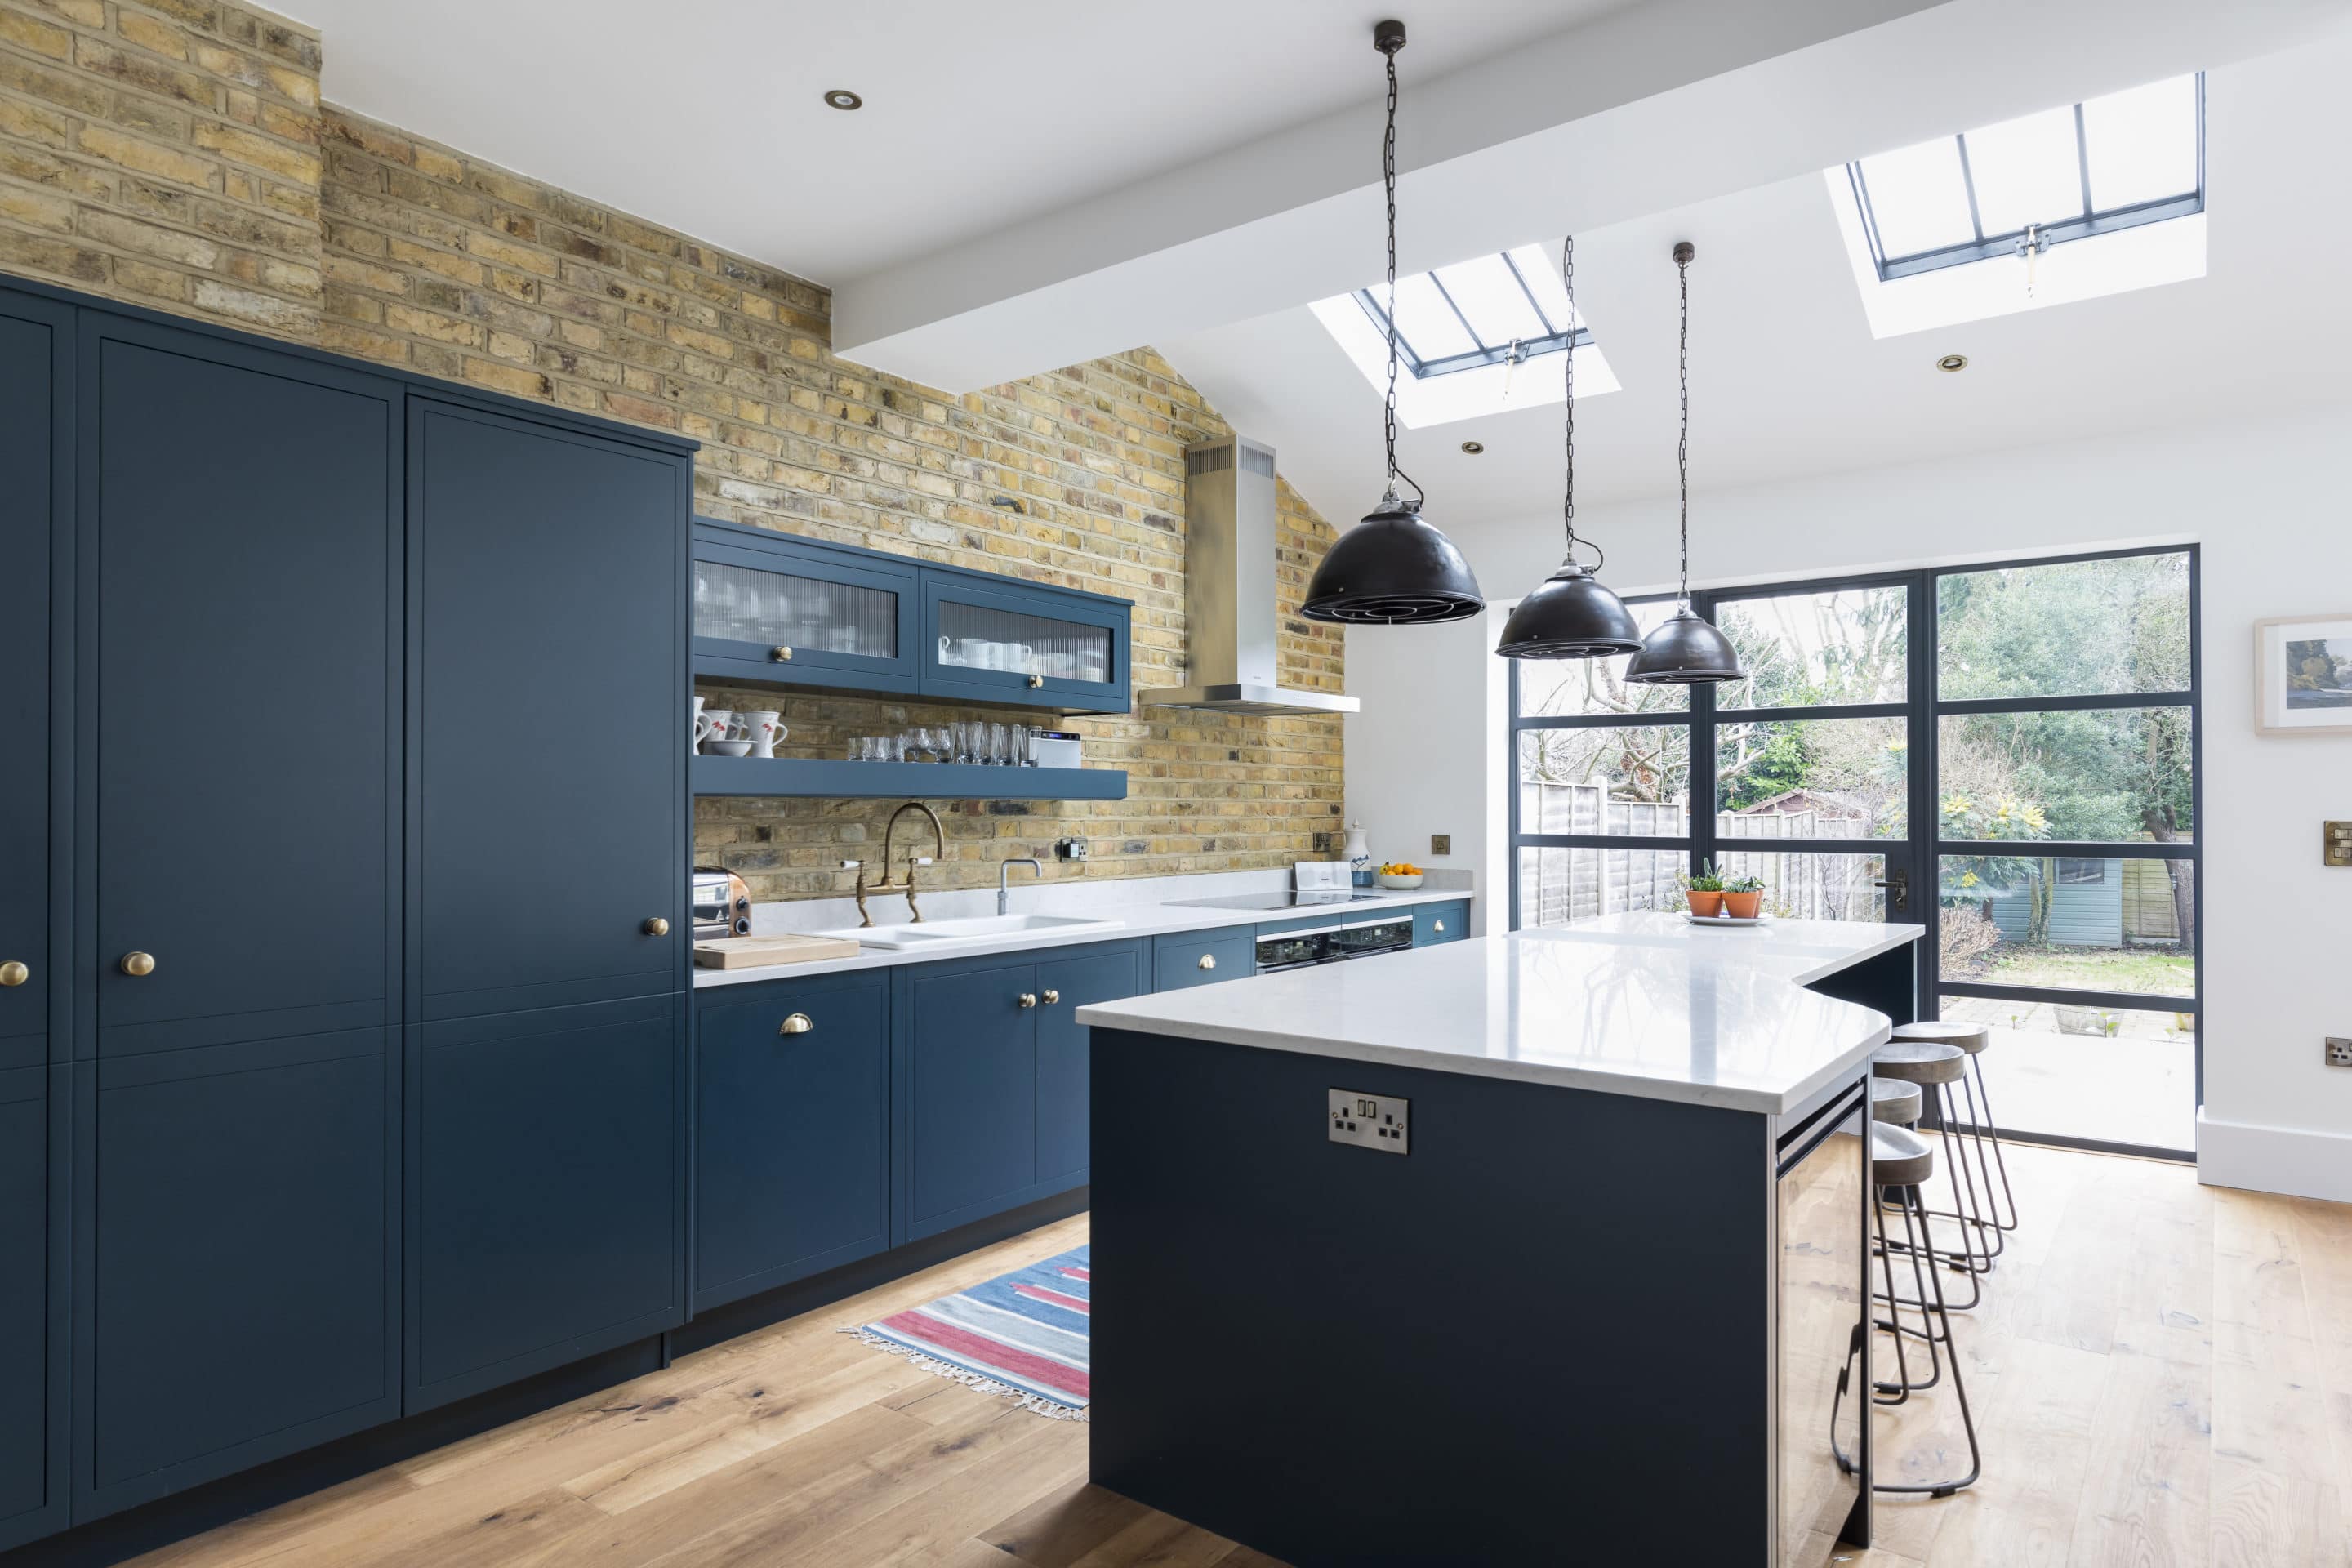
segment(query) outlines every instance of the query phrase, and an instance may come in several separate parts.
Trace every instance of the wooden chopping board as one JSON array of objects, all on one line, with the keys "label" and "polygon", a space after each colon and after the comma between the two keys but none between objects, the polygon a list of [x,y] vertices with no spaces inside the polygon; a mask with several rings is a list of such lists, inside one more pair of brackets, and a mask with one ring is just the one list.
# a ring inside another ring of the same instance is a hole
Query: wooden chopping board
[{"label": "wooden chopping board", "polygon": [[697,941],[692,949],[695,966],[725,970],[858,957],[863,950],[856,940],[790,933]]}]

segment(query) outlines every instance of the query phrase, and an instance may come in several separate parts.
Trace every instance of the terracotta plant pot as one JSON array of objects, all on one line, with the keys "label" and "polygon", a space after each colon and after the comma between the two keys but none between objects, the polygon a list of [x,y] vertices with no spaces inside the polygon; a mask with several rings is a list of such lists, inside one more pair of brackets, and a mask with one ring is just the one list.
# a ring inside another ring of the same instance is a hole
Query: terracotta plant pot
[{"label": "terracotta plant pot", "polygon": [[1713,918],[1720,912],[1725,895],[1718,891],[1687,890],[1685,896],[1691,914],[1705,918]]},{"label": "terracotta plant pot", "polygon": [[1762,894],[1760,890],[1746,892],[1726,892],[1721,895],[1725,911],[1730,917],[1738,919],[1756,919],[1759,912]]}]

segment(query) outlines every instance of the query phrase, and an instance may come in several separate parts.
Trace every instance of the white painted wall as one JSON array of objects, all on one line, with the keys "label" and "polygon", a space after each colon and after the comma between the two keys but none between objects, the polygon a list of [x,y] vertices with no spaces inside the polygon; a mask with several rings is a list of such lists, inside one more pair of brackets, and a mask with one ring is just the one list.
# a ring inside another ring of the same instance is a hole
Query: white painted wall
[{"label": "white painted wall", "polygon": [[[2139,543],[2201,542],[2203,559],[2205,1039],[2200,1170],[2207,1181],[2352,1201],[2352,1072],[2322,1065],[2323,1037],[2352,1034],[2352,874],[2320,864],[2322,820],[2352,817],[2352,737],[2258,737],[2253,733],[2252,622],[2265,616],[2352,612],[2352,517],[2342,473],[2352,441],[2352,405],[2237,426],[2159,431],[1835,474],[1695,499],[1692,559],[1702,584],[1730,584]],[[1425,834],[1437,822],[1480,822],[1482,842],[1499,839],[1501,734],[1470,744],[1465,714],[1489,682],[1496,613],[1456,626],[1350,635],[1349,689],[1364,704],[1348,726],[1349,808],[1401,834]],[[1609,548],[1611,584],[1628,594],[1673,584],[1674,500],[1580,508],[1580,524]],[[1431,509],[1470,556],[1491,601],[1508,600],[1542,578],[1559,556],[1556,516],[1510,525],[1444,519],[1441,495]],[[1499,851],[1486,850],[1478,867],[1482,894],[1507,888]]]}]

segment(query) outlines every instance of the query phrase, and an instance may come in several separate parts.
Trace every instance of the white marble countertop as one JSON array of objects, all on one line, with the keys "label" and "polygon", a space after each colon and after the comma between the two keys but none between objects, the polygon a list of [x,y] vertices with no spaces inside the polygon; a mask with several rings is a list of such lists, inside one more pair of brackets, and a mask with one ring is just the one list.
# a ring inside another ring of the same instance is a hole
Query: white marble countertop
[{"label": "white marble countertop", "polygon": [[1806,983],[1917,940],[1924,927],[1859,922],[1783,921],[1751,928],[1704,929],[1674,914],[1613,916],[1566,928],[1486,937],[1378,957],[1085,1006],[1075,1016],[1091,1026],[1778,1114],[1795,1110],[1823,1088],[1853,1072],[1890,1034],[1885,1015],[1805,989]]},{"label": "white marble countertop", "polygon": [[[1316,917],[1354,921],[1425,903],[1471,900],[1475,895],[1469,887],[1423,888],[1410,891],[1354,889],[1372,896],[1362,900],[1314,908],[1253,910],[1192,908],[1162,900],[1105,901],[1117,894],[1117,882],[1094,883],[1082,900],[1072,884],[1015,885],[1009,903],[1013,913],[1070,914],[1118,921],[1111,926],[1031,931],[952,941],[909,950],[867,948],[855,957],[731,970],[695,969],[693,985],[698,991],[708,988],[1179,932],[1243,927]],[[794,905],[761,905],[755,912],[755,933],[829,929],[825,924],[793,922]],[[937,920],[962,913],[950,901],[957,896],[943,891],[924,896],[925,908]],[[1223,879],[1213,889],[1173,890],[1186,897],[1217,897],[1237,890]],[[905,919],[884,906],[877,896],[877,922]],[[1178,879],[1153,879],[1149,889],[1166,893]],[[992,910],[993,893],[961,897],[984,897]]]}]

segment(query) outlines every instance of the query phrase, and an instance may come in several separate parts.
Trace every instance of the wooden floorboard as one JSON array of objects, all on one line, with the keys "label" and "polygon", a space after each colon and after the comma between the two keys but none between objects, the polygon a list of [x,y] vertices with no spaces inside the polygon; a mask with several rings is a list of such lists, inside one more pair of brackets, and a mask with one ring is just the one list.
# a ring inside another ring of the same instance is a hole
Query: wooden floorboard
[{"label": "wooden floorboard", "polygon": [[[1087,1426],[1042,1419],[1003,1400],[936,1378],[836,1331],[1079,1245],[1088,1233],[1079,1215],[678,1361],[670,1367],[140,1558],[141,1568],[1281,1568],[1269,1558],[1086,1483]],[[2183,1166],[2027,1148],[2008,1152],[2022,1218],[1977,1311],[1958,1318],[1959,1350],[1986,1455],[1983,1481],[1951,1499],[1882,1499],[1872,1552],[1822,1546],[1822,1561],[1853,1568],[2040,1568],[2117,1564],[2199,1568],[2352,1568],[2352,1207],[2200,1186]],[[1884,1474],[1933,1479],[1967,1464],[1955,1402],[1948,1388],[1880,1415],[1877,1439]],[[1648,1562],[1678,1563],[1669,1526]]]}]

